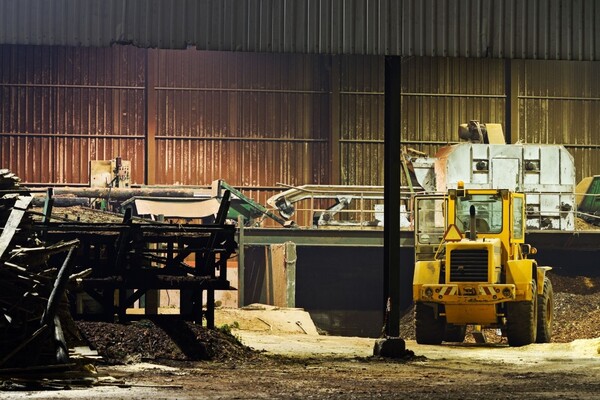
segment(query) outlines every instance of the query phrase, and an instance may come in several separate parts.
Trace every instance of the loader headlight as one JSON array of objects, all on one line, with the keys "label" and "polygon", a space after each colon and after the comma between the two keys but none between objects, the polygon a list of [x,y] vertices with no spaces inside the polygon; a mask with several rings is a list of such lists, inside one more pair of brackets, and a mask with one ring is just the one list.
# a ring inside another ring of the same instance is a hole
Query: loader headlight
[{"label": "loader headlight", "polygon": [[426,287],[425,292],[426,297],[432,297],[433,293],[433,290],[431,288],[427,288]]},{"label": "loader headlight", "polygon": [[510,289],[508,288],[504,288],[502,291],[503,296],[506,297],[511,297],[511,293],[512,294]]}]

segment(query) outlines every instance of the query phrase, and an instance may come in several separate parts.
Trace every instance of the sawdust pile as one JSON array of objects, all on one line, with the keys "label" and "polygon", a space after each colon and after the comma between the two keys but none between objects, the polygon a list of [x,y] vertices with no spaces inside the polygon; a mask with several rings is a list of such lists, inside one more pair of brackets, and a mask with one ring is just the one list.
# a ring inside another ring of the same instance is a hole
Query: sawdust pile
[{"label": "sawdust pile", "polygon": [[596,224],[593,224],[580,218],[576,218],[575,222],[576,230],[580,231],[595,230],[600,230],[600,223],[598,222],[598,218],[595,218]]},{"label": "sawdust pile", "polygon": [[148,361],[164,362],[173,361],[196,361],[207,360],[218,361],[245,360],[255,358],[257,353],[245,346],[224,327],[217,329],[208,329],[192,323],[179,320],[172,320],[162,323],[157,323],[147,320],[143,320],[126,324],[78,321],[77,325],[84,340],[91,348],[96,350],[107,364],[127,364]]},{"label": "sawdust pile", "polygon": [[553,340],[555,342],[568,342],[578,339],[584,339],[600,337],[600,277],[567,277],[554,274],[551,277],[555,294],[555,314]]},{"label": "sawdust pile", "polygon": [[[554,317],[552,342],[567,343],[577,339],[588,339],[600,337],[600,277],[570,277],[549,273],[554,292]],[[414,309],[409,309],[401,320],[401,338],[415,340],[414,325]],[[496,333],[486,332],[486,337],[492,337]]]}]

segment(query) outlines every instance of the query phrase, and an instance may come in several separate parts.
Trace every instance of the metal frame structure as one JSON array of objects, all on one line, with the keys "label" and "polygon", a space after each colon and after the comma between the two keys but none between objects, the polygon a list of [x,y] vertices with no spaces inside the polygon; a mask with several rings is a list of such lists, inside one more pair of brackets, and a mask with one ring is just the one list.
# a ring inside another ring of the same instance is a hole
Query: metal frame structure
[{"label": "metal frame structure", "polygon": [[[233,290],[227,278],[227,260],[236,249],[235,236],[235,225],[226,224],[230,193],[226,190],[214,225],[134,223],[128,211],[122,223],[41,222],[32,227],[50,243],[77,238],[80,242],[77,254],[73,256],[73,262],[77,267],[74,272],[82,275],[73,289],[83,290],[102,306],[102,312],[98,314],[74,314],[80,317],[113,321],[116,317],[120,321],[138,318],[150,318],[167,317],[162,315],[129,315],[126,310],[151,289],[178,289],[187,294],[182,296],[180,318],[201,322],[205,317],[209,328],[214,328],[214,299],[216,290]],[[207,294],[206,312],[202,307],[204,290]],[[193,265],[185,261],[193,257]]]}]

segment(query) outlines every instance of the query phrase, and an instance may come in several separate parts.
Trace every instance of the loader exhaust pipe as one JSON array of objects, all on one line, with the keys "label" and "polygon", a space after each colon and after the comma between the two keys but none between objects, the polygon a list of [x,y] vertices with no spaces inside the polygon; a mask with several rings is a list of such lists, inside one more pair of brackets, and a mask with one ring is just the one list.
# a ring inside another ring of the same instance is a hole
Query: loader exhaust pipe
[{"label": "loader exhaust pipe", "polygon": [[470,216],[470,224],[469,235],[469,239],[473,241],[477,239],[476,224],[476,210],[474,205],[471,205],[469,210]]}]

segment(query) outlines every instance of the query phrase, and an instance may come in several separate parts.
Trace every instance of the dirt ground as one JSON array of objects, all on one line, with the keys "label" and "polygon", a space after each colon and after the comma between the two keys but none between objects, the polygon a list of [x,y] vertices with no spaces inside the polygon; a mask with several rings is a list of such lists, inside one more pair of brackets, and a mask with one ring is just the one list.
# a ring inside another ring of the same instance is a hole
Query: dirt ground
[{"label": "dirt ground", "polygon": [[37,383],[41,388],[31,388],[32,376],[0,377],[0,399],[349,399],[457,399],[478,398],[501,399],[596,399],[600,396],[600,282],[598,278],[552,276],[555,293],[554,342],[511,348],[494,331],[486,332],[487,344],[475,344],[471,337],[466,343],[435,346],[418,345],[414,340],[412,313],[408,311],[401,323],[401,335],[406,341],[407,354],[398,359],[386,359],[372,356],[375,339],[319,335],[304,311],[255,307],[247,310],[217,310],[218,329],[210,331],[198,326],[176,323],[157,326],[147,320],[125,325],[101,323],[78,323],[83,337],[103,358],[78,358],[80,372],[73,378],[63,374],[54,380],[46,374]]},{"label": "dirt ground", "polygon": [[424,346],[408,341],[406,346],[416,354],[401,360],[380,359],[371,356],[373,339],[305,335],[237,332],[243,342],[266,351],[253,358],[243,360],[150,364],[142,363],[114,366],[98,366],[98,374],[104,376],[102,386],[84,389],[25,392],[3,392],[1,398],[66,399],[94,398],[209,399],[461,399],[483,396],[494,399],[597,399],[600,391],[600,339],[579,340],[568,344],[557,343],[532,345],[519,348],[510,348],[499,344],[482,345],[466,344],[458,345]]},{"label": "dirt ground", "polygon": [[[563,278],[555,278],[557,309],[555,327],[561,326],[558,342],[511,348],[500,338],[492,339],[486,344],[465,343],[436,346],[418,345],[412,338],[406,341],[407,353],[401,359],[386,359],[372,356],[375,339],[319,335],[307,313],[300,309],[279,309],[271,307],[254,306],[244,310],[217,310],[218,329],[209,331],[201,327],[179,322],[158,327],[148,320],[125,325],[78,322],[82,333],[104,357],[103,361],[89,360],[96,367],[87,367],[86,379],[94,382],[91,387],[58,380],[53,390],[16,390],[0,392],[1,399],[80,399],[84,398],[129,399],[437,399],[459,399],[483,397],[494,399],[597,399],[600,392],[600,335],[590,338],[568,339],[593,335],[597,327],[598,293],[597,282],[584,277]],[[56,385],[72,389],[58,391]],[[5,380],[2,388],[10,388]]]}]

